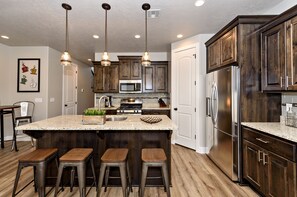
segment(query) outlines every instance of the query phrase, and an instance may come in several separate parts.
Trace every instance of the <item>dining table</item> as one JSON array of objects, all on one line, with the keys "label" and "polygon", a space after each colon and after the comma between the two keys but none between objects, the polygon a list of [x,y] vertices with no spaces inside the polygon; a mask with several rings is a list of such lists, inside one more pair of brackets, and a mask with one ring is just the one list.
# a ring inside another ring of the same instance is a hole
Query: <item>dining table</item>
[{"label": "dining table", "polygon": [[13,133],[14,149],[16,151],[18,151],[16,141],[16,137],[14,115],[14,109],[16,108],[20,108],[20,105],[0,105],[0,124],[1,142],[1,147],[3,150],[4,146],[4,115],[9,114],[13,115],[12,116]]}]

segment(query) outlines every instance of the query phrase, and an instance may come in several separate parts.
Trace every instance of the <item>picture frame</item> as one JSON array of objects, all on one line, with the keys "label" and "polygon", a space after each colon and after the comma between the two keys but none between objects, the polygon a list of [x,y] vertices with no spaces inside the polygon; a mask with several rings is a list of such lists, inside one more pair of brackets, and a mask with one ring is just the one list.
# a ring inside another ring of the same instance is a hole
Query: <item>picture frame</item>
[{"label": "picture frame", "polygon": [[40,58],[19,58],[18,61],[17,80],[17,92],[40,92]]}]

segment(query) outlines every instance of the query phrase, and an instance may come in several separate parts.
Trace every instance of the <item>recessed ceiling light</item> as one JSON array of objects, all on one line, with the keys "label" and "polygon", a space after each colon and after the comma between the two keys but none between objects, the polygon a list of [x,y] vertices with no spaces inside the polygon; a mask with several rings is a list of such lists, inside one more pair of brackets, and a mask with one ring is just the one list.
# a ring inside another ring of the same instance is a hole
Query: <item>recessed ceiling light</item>
[{"label": "recessed ceiling light", "polygon": [[178,38],[182,38],[184,36],[182,34],[178,34],[177,37]]},{"label": "recessed ceiling light", "polygon": [[89,59],[87,60],[91,62],[93,60]]},{"label": "recessed ceiling light", "polygon": [[196,7],[201,6],[206,2],[204,0],[198,0],[195,2],[195,6],[198,6]]},{"label": "recessed ceiling light", "polygon": [[97,35],[93,35],[93,38],[98,39],[99,39],[99,36]]},{"label": "recessed ceiling light", "polygon": [[134,37],[138,39],[142,36],[139,35],[135,35]]},{"label": "recessed ceiling light", "polygon": [[1,38],[5,39],[9,39],[9,37],[4,35],[1,35]]}]

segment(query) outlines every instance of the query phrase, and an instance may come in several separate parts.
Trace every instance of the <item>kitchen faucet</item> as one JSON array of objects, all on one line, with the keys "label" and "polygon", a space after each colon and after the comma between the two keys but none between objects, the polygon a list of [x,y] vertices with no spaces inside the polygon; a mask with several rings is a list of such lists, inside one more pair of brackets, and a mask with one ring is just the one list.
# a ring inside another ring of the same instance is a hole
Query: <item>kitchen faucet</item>
[{"label": "kitchen faucet", "polygon": [[108,100],[110,103],[109,99],[110,98],[105,95],[104,95],[102,96],[101,96],[99,100],[98,106],[99,112],[101,109],[101,101],[103,98],[108,99]]}]

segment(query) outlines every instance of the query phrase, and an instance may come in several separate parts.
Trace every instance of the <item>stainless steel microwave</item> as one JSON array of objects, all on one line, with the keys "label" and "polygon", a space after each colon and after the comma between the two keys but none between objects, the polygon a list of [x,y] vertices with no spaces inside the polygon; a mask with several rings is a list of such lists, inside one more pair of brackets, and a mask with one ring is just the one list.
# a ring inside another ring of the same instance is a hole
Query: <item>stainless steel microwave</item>
[{"label": "stainless steel microwave", "polygon": [[142,80],[119,80],[119,93],[141,93],[142,91]]}]

